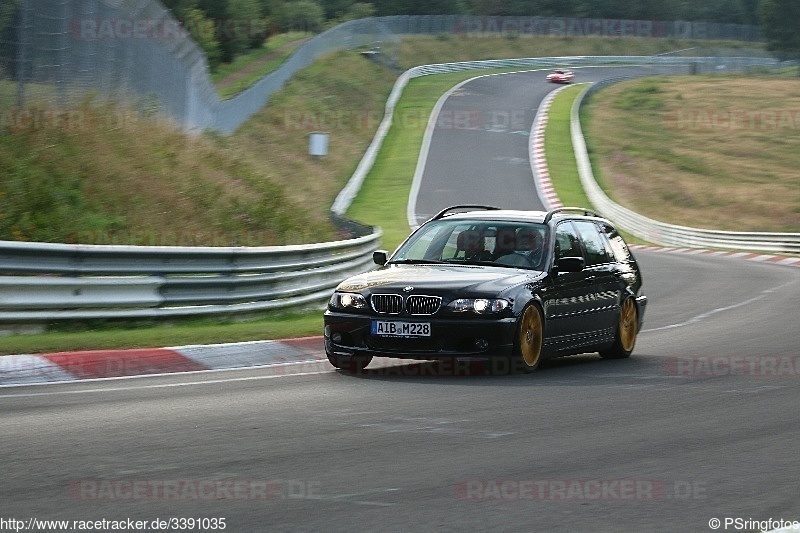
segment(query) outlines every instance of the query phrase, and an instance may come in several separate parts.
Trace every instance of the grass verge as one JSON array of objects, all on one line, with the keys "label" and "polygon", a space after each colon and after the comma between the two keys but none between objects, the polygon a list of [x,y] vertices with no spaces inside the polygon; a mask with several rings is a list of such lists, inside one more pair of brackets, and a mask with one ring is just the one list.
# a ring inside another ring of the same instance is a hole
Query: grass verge
[{"label": "grass verge", "polygon": [[766,76],[727,75],[717,76],[657,77],[624,82],[607,88],[592,96],[583,113],[584,131],[597,180],[614,201],[632,210],[664,222],[718,230],[800,232],[800,160],[800,80],[794,74]]},{"label": "grass verge", "polygon": [[[571,114],[575,101],[586,88],[586,85],[577,85],[561,91],[553,100],[548,117],[548,122],[545,133],[545,151],[552,184],[559,198],[564,205],[568,206],[592,208],[593,206],[585,192],[581,183],[571,135]],[[625,240],[630,244],[650,244],[645,241],[629,233],[622,231]]]},{"label": "grass verge", "polygon": [[263,46],[248,53],[237,57],[230,63],[222,63],[211,77],[220,98],[228,99],[247,89],[263,77],[276,69],[303,44],[311,37],[312,33],[302,32],[290,32],[277,35],[265,42]]},{"label": "grass verge", "polygon": [[[335,240],[336,232],[328,217],[328,208],[351,174],[373,135],[377,124],[355,120],[360,116],[380,116],[395,78],[394,73],[353,53],[342,53],[327,58],[300,72],[267,106],[233,135],[225,137],[211,133],[192,136],[176,130],[173,125],[154,119],[158,112],[135,105],[109,104],[87,100],[63,112],[77,120],[60,126],[10,123],[0,129],[0,239],[87,244],[110,244],[223,246],[300,244]],[[308,133],[315,130],[331,132],[331,150],[328,156],[319,160],[308,156]],[[16,116],[14,112],[0,109],[0,118]]]},{"label": "grass verge", "polygon": [[239,319],[192,319],[171,325],[149,326],[143,323],[137,327],[104,325],[94,329],[86,329],[72,325],[68,327],[60,326],[49,332],[35,335],[15,335],[2,337],[0,355],[46,353],[87,350],[148,348],[200,344],[207,344],[315,336],[322,335],[322,313],[318,310],[301,313],[282,314],[246,322]]},{"label": "grass verge", "polygon": [[570,126],[571,111],[575,100],[587,86],[583,85],[575,85],[561,91],[552,102],[545,131],[545,151],[548,169],[554,189],[564,206],[592,207],[581,185],[571,137]]}]

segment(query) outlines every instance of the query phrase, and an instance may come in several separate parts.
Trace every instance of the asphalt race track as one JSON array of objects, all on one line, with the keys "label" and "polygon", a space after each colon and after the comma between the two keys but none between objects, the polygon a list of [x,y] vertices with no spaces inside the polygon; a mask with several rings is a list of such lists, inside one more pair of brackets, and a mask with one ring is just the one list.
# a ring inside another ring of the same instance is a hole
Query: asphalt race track
[{"label": "asphalt race track", "polygon": [[[473,80],[455,90],[443,105],[431,140],[415,205],[416,222],[421,223],[444,207],[458,203],[494,205],[512,209],[543,209],[542,204],[533,185],[528,143],[531,128],[539,105],[546,95],[561,86],[544,82],[547,71],[524,72],[481,77]],[[577,68],[576,82],[591,82],[622,76],[637,76],[655,73],[654,67]]]},{"label": "asphalt race track", "polygon": [[[608,362],[593,354],[545,362],[536,374],[487,377],[479,366],[378,361],[361,376],[336,372],[326,363],[280,369],[267,368],[37,386],[0,388],[1,519],[125,520],[194,519],[208,531],[225,518],[226,532],[286,531],[710,531],[709,520],[800,520],[800,462],[796,459],[800,443],[800,332],[800,269],[723,257],[639,250],[650,306],[633,358]],[[528,139],[514,127],[506,131],[449,131],[434,139],[416,211],[421,217],[444,204],[479,201],[513,207],[536,207],[528,162],[519,162]],[[541,73],[495,76],[465,85],[455,101],[478,116],[522,108],[528,131],[539,99],[550,89]],[[619,74],[615,69],[579,70],[576,82]],[[443,181],[450,163],[456,182]]]}]

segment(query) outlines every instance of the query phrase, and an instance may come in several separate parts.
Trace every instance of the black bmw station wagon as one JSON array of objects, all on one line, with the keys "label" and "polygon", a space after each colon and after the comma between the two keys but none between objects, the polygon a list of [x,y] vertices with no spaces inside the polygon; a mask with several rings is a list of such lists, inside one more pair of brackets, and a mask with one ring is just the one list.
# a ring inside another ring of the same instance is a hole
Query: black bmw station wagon
[{"label": "black bmw station wagon", "polygon": [[328,359],[335,367],[353,372],[363,370],[375,356],[427,360],[457,358],[490,360],[494,369],[531,372],[537,368],[541,359],[597,351],[604,358],[626,358],[632,353],[648,301],[642,293],[642,278],[635,258],[611,222],[584,208],[561,208],[548,212],[503,210],[495,207],[470,205],[446,208],[415,230],[391,256],[385,251],[374,252],[374,260],[381,268],[345,280],[335,289],[324,317],[324,340]]}]

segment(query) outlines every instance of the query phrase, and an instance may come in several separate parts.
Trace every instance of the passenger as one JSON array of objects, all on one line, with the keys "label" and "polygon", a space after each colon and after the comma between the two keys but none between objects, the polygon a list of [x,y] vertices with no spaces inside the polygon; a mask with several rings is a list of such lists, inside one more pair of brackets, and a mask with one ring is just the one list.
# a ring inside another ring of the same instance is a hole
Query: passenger
[{"label": "passenger", "polygon": [[[531,268],[537,266],[540,262],[543,249],[543,240],[541,236],[537,231],[527,228],[519,228],[515,234],[513,251],[500,256],[495,261],[496,263],[509,266],[517,266],[525,268]],[[498,237],[498,245],[501,243]]]}]

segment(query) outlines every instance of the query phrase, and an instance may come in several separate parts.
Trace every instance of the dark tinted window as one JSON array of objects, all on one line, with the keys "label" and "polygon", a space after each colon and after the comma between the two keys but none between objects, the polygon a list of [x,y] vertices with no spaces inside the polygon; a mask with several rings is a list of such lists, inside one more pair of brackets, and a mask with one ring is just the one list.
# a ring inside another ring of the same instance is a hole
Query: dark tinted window
[{"label": "dark tinted window", "polygon": [[556,231],[555,256],[556,261],[565,257],[583,257],[583,256],[576,230],[570,222],[558,224]]},{"label": "dark tinted window", "polygon": [[586,253],[586,265],[597,265],[612,262],[612,259],[606,248],[605,241],[594,223],[589,221],[578,221],[574,223],[578,230],[582,239]]},{"label": "dark tinted window", "polygon": [[614,228],[607,224],[602,224],[601,227],[610,245],[613,255],[618,262],[627,262],[631,260],[631,254],[624,240]]}]

